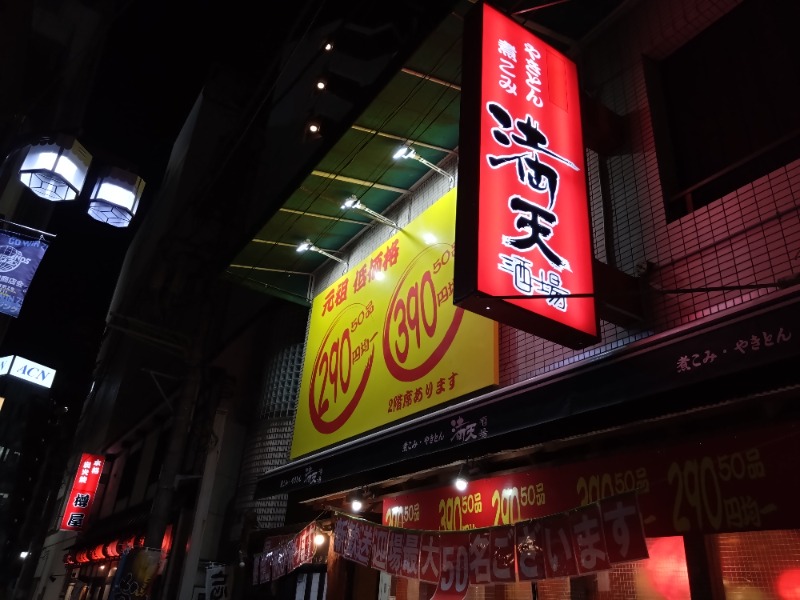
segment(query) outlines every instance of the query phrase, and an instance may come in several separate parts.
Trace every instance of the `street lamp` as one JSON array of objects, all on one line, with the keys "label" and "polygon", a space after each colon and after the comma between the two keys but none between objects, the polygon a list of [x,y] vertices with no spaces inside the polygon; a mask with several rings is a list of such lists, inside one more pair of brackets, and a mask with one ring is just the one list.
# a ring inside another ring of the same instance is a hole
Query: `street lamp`
[{"label": "street lamp", "polygon": [[93,157],[79,141],[72,136],[60,135],[53,138],[44,138],[30,146],[19,172],[19,180],[40,197],[54,202],[74,200],[81,192]]},{"label": "street lamp", "polygon": [[97,178],[89,200],[88,214],[94,219],[116,227],[127,227],[135,214],[145,185],[144,180],[136,174],[116,167],[105,167]]},{"label": "street lamp", "polygon": [[[75,137],[60,134],[53,137],[46,137],[30,145],[19,171],[19,180],[39,197],[55,202],[76,200],[82,193],[93,159],[92,155]],[[94,219],[115,227],[127,227],[135,214],[145,186],[144,180],[135,173],[113,166],[101,165],[95,169],[96,173],[93,190],[89,198],[88,214]]]}]

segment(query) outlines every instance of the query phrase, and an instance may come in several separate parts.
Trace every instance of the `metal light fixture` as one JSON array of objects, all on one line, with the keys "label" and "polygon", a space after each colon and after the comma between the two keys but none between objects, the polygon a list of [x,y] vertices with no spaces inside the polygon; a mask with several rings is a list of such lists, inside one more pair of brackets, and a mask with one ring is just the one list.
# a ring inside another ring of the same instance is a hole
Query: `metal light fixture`
[{"label": "metal light fixture", "polygon": [[462,492],[466,490],[468,486],[467,469],[466,463],[462,465],[454,481],[454,485],[457,490]]},{"label": "metal light fixture", "polygon": [[72,136],[60,135],[53,138],[45,138],[30,146],[19,172],[19,180],[37,195],[51,201],[65,201],[74,200],[81,192],[93,157],[79,141]]},{"label": "metal light fixture", "polygon": [[346,199],[342,206],[342,209],[352,209],[362,211],[381,223],[392,227],[397,230],[401,230],[400,229],[396,222],[367,207],[359,201],[355,195],[352,195]]},{"label": "metal light fixture", "polygon": [[405,145],[398,149],[393,156],[394,159],[414,159],[440,174],[448,178],[450,184],[450,188],[454,187],[455,183],[454,177],[448,172],[418,155],[412,147],[408,145]]},{"label": "metal light fixture", "polygon": [[108,224],[115,227],[127,227],[135,214],[146,183],[137,174],[115,167],[107,167],[96,180],[93,191],[90,197],[88,213],[94,219]]},{"label": "metal light fixture", "polygon": [[321,249],[316,246],[308,239],[307,239],[300,243],[296,249],[297,252],[302,253],[308,251],[312,251],[318,253],[342,264],[347,266],[347,262]]}]

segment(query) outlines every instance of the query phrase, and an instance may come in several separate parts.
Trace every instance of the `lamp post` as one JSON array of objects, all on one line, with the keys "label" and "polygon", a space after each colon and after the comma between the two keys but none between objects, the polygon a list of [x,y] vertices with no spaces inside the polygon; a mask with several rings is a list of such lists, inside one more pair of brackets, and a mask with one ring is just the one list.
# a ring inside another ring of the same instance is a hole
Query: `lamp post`
[{"label": "lamp post", "polygon": [[[90,151],[74,137],[62,133],[17,146],[2,165],[4,173],[3,180],[3,212],[11,210],[10,216],[25,224],[3,221],[8,224],[46,236],[54,235],[44,231],[54,215],[48,208],[66,204],[80,209],[94,220],[114,228],[128,227],[137,211],[145,186],[144,180],[134,172],[94,159]],[[14,557],[19,571],[9,592],[15,600],[24,600],[28,597],[50,523],[48,519],[58,503],[57,489],[62,477],[74,429],[58,426],[49,440],[42,440],[44,457],[38,467],[29,505],[19,516],[22,524],[17,535],[21,548],[30,553],[26,558]],[[45,311],[46,315],[57,315],[63,303],[53,293]],[[81,239],[82,227],[68,229],[67,238]],[[85,326],[80,332],[80,341],[85,344],[88,338]],[[88,304],[84,296],[73,293],[73,298]],[[83,281],[80,276],[71,276],[69,282]],[[66,211],[65,217],[86,217]],[[38,318],[36,328],[51,317],[45,316],[44,320]],[[70,347],[73,356],[81,354],[74,347]],[[4,340],[6,332],[0,330],[0,341]],[[46,226],[34,230],[27,225]],[[113,254],[105,247],[105,255]],[[70,383],[70,393],[76,384]]]}]

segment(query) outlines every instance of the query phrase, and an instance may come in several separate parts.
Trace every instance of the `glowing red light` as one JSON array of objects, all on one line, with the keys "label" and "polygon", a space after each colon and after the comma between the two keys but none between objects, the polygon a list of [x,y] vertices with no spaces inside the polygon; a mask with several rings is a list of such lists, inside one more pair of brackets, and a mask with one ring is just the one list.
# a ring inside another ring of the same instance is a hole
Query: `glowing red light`
[{"label": "glowing red light", "polygon": [[648,549],[650,558],[644,562],[644,569],[654,589],[663,596],[665,600],[686,600],[690,598],[690,591],[683,540],[680,536],[655,539],[648,544]]},{"label": "glowing red light", "polygon": [[777,580],[777,591],[781,600],[800,600],[800,569],[789,569],[789,570],[782,571]]}]

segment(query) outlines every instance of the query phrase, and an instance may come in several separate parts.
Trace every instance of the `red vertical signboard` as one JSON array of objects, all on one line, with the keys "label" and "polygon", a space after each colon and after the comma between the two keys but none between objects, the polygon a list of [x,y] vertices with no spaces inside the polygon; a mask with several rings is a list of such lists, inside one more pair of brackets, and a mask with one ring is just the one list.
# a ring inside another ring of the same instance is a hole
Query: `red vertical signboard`
[{"label": "red vertical signboard", "polygon": [[68,497],[60,528],[62,530],[79,531],[85,528],[103,469],[104,463],[104,456],[89,454],[82,454],[70,493]]},{"label": "red vertical signboard", "polygon": [[594,300],[593,263],[577,71],[572,62],[515,21],[483,3],[470,16],[465,29],[464,73],[460,128],[461,144],[456,226],[455,303],[461,307],[569,347],[580,348],[598,341],[598,324]]}]

